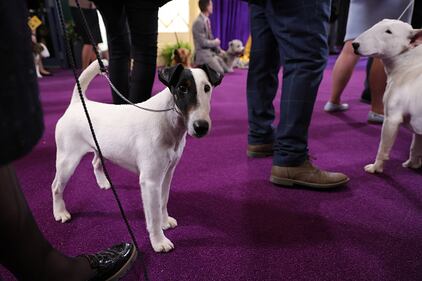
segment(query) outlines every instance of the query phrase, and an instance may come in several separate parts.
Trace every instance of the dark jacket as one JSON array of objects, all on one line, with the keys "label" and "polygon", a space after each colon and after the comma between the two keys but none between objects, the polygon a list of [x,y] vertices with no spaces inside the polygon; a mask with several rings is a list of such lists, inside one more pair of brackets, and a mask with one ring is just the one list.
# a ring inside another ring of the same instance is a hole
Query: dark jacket
[{"label": "dark jacket", "polygon": [[264,5],[266,1],[267,0],[240,0],[246,2],[247,2],[251,4]]},{"label": "dark jacket", "polygon": [[0,1],[0,33],[5,40],[0,45],[0,61],[2,65],[0,71],[0,165],[4,165],[9,163],[24,155],[30,151],[41,137],[43,130],[43,124],[42,113],[38,96],[38,89],[31,44],[30,32],[27,23],[27,13],[26,2],[22,0],[16,0],[14,1]]}]

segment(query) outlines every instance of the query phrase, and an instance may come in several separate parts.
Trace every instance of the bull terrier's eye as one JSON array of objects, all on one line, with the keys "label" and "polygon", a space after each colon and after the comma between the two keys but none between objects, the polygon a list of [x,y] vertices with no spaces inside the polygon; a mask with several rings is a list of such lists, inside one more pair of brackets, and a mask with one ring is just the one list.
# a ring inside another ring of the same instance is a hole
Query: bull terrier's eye
[{"label": "bull terrier's eye", "polygon": [[187,87],[186,87],[182,85],[180,86],[179,87],[179,91],[183,93],[187,93],[188,91]]},{"label": "bull terrier's eye", "polygon": [[391,29],[390,31],[389,29],[385,31],[386,33],[391,34],[392,34]]},{"label": "bull terrier's eye", "polygon": [[204,90],[206,93],[210,91],[210,87],[208,84],[204,86]]}]

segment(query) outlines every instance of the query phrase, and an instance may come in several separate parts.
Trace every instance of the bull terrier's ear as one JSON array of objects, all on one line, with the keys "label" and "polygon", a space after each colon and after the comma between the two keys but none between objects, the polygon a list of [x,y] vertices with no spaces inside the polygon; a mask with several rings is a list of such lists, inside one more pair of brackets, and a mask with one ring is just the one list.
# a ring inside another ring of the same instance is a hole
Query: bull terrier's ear
[{"label": "bull terrier's ear", "polygon": [[159,79],[162,83],[168,87],[173,86],[176,84],[184,68],[181,64],[177,64],[177,65],[171,67],[167,67],[161,70],[158,75]]},{"label": "bull terrier's ear", "polygon": [[206,64],[204,64],[197,67],[201,69],[206,73],[206,74],[212,86],[214,87],[218,86],[221,82],[224,76],[225,75],[221,74],[210,67]]},{"label": "bull terrier's ear", "polygon": [[421,44],[422,44],[422,29],[415,29],[411,31],[410,39],[410,43],[411,47],[415,47]]}]

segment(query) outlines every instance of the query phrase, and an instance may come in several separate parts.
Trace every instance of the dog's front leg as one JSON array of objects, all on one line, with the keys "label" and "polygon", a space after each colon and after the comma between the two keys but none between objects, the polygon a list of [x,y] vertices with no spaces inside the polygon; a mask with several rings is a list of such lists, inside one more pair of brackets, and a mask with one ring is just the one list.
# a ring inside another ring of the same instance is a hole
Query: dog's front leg
[{"label": "dog's front leg", "polygon": [[388,160],[390,151],[393,145],[398,132],[401,121],[399,118],[394,118],[396,119],[386,117],[384,121],[382,128],[381,139],[376,159],[374,164],[370,164],[365,166],[365,171],[369,173],[382,173],[383,169],[384,161]]},{"label": "dog's front leg", "polygon": [[410,151],[410,155],[408,160],[402,164],[403,166],[404,167],[416,169],[422,167],[422,135],[414,134],[413,133],[413,137]]},{"label": "dog's front leg", "polygon": [[153,160],[141,168],[140,183],[147,228],[151,244],[155,252],[167,252],[173,249],[174,247],[173,243],[167,238],[166,238],[162,229],[163,218],[162,217],[162,189],[161,189],[168,166],[167,167],[161,163],[157,163]]},{"label": "dog's front leg", "polygon": [[162,226],[162,230],[166,230],[170,228],[175,228],[177,225],[177,220],[174,218],[168,215],[167,205],[169,197],[169,193],[172,179],[175,168],[177,164],[178,160],[175,163],[170,166],[165,176],[162,186],[162,219],[163,217]]}]

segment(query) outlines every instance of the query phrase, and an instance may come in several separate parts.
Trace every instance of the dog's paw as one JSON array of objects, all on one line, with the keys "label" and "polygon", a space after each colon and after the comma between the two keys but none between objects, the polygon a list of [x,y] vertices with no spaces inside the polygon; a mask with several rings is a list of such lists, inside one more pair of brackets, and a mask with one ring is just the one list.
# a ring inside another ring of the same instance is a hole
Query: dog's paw
[{"label": "dog's paw", "polygon": [[418,169],[422,167],[422,158],[413,159],[409,158],[408,160],[403,163],[402,164],[403,167],[407,168]]},{"label": "dog's paw", "polygon": [[156,239],[150,238],[151,240],[151,244],[155,252],[168,252],[174,249],[174,245],[169,239],[164,236],[160,239]]},{"label": "dog's paw", "polygon": [[375,173],[382,173],[383,171],[382,167],[378,166],[380,165],[373,164],[369,164],[365,166],[364,169],[366,172],[374,174]]},{"label": "dog's paw", "polygon": [[166,222],[163,223],[162,228],[164,230],[170,229],[171,228],[175,228],[177,225],[177,220],[174,218],[169,216]]},{"label": "dog's paw", "polygon": [[69,212],[65,209],[64,210],[56,211],[53,212],[55,220],[59,222],[64,223],[70,220],[71,218],[71,216]]},{"label": "dog's paw", "polygon": [[100,188],[106,190],[110,189],[111,187],[110,182],[109,184],[108,180],[104,179],[106,180],[99,182],[101,181],[97,182]]}]

